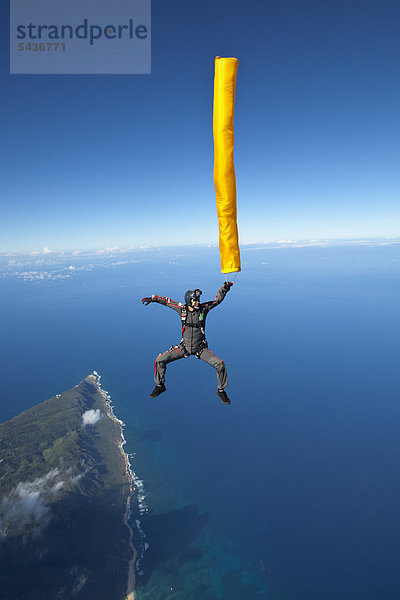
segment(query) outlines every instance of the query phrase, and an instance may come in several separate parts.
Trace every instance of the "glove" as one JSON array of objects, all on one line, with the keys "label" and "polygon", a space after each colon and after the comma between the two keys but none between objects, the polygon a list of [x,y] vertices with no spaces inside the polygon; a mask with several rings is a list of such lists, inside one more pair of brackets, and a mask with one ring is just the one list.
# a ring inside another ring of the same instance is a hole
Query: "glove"
[{"label": "glove", "polygon": [[227,291],[229,291],[232,286],[233,286],[233,282],[225,282],[224,285],[224,289]]},{"label": "glove", "polygon": [[142,299],[142,303],[146,306],[152,302],[152,298],[150,297],[146,297]]}]

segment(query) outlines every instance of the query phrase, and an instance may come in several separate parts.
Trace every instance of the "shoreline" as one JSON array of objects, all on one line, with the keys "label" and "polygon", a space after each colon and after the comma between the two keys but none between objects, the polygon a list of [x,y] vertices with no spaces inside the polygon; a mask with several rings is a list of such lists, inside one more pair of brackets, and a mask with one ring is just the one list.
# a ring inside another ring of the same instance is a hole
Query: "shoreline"
[{"label": "shoreline", "polygon": [[111,403],[111,398],[109,393],[102,389],[100,381],[101,377],[95,370],[93,373],[87,377],[90,383],[94,383],[98,391],[102,397],[105,405],[106,416],[119,426],[120,438],[118,445],[124,465],[124,474],[128,487],[128,496],[126,502],[126,506],[124,514],[123,521],[129,532],[129,546],[132,552],[132,557],[129,561],[128,568],[127,591],[125,596],[125,600],[136,600],[135,588],[136,584],[135,569],[138,554],[137,550],[133,544],[133,530],[129,523],[131,512],[130,505],[135,489],[134,483],[136,478],[132,471],[128,454],[124,451],[123,447],[126,442],[123,433],[123,429],[124,423],[115,416]]}]

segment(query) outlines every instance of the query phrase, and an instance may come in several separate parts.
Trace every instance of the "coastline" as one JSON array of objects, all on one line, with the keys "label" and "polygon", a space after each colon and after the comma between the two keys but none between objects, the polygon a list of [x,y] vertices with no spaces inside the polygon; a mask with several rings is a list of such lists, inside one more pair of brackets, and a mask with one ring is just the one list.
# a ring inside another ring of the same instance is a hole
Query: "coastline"
[{"label": "coastline", "polygon": [[104,402],[106,416],[111,420],[118,425],[120,433],[120,439],[118,442],[118,446],[124,465],[124,474],[126,482],[128,486],[128,496],[126,502],[126,508],[124,514],[123,522],[129,532],[129,545],[132,552],[132,558],[129,560],[128,567],[127,590],[125,600],[136,600],[135,587],[136,583],[135,568],[138,552],[133,543],[133,530],[129,523],[131,513],[130,506],[133,495],[135,491],[134,483],[138,480],[132,470],[128,454],[124,451],[123,447],[126,442],[123,433],[123,429],[124,423],[114,415],[110,394],[106,390],[102,389],[100,381],[102,377],[95,371],[85,379],[90,383],[94,385],[100,394]]}]

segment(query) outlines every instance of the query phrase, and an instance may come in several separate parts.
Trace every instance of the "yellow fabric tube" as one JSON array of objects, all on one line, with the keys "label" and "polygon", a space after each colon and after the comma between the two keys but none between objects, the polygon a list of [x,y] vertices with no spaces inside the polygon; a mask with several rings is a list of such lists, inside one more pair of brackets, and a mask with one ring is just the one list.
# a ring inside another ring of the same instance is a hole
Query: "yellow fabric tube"
[{"label": "yellow fabric tube", "polygon": [[221,273],[240,272],[240,254],[238,240],[236,194],[236,184],[234,164],[234,130],[233,126],[236,78],[239,61],[235,58],[227,58],[215,57],[215,64],[213,123],[214,151],[214,179],[219,227],[219,245],[221,261]]}]

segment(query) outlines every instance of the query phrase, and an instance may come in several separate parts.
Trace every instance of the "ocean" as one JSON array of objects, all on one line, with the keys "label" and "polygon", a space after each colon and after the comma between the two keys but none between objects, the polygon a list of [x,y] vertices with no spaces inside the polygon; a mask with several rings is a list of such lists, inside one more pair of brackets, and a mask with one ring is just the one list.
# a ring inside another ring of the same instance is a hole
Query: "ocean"
[{"label": "ocean", "polygon": [[212,299],[225,278],[220,274],[217,249],[197,247],[109,251],[101,254],[0,256],[1,422],[76,384],[95,369],[102,375],[102,387],[110,393],[115,414],[125,422],[124,434],[133,469],[143,483],[149,512],[139,517],[148,547],[140,564],[138,599],[227,600],[338,600],[397,600],[400,587],[400,534],[398,458],[400,454],[399,422],[400,248],[398,243],[356,243],[339,245],[243,246],[242,269],[224,302],[210,313],[207,322],[208,345],[228,366],[230,406],[224,406],[217,396],[214,369],[192,357],[168,365],[165,394],[152,400],[154,357],[180,341],[180,321],[175,312],[159,305],[142,306],[141,298],[154,293],[182,301],[186,289],[200,287],[203,300]]}]

